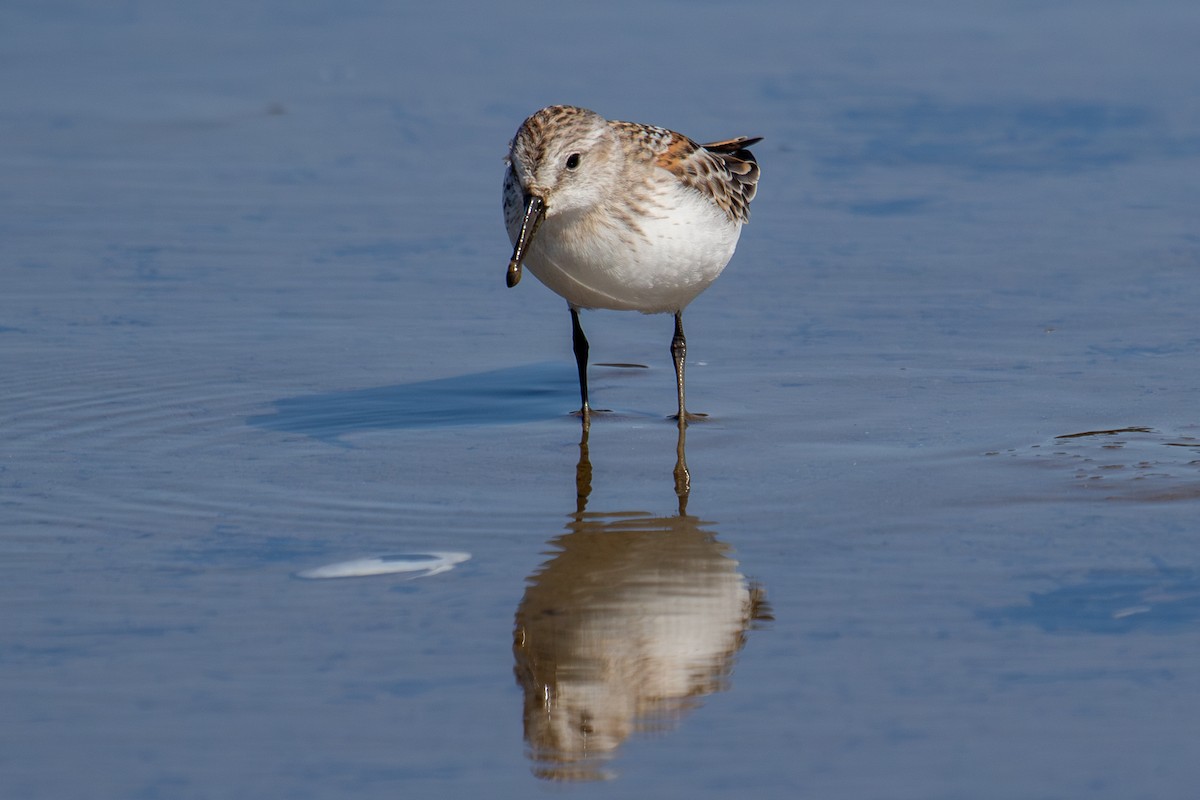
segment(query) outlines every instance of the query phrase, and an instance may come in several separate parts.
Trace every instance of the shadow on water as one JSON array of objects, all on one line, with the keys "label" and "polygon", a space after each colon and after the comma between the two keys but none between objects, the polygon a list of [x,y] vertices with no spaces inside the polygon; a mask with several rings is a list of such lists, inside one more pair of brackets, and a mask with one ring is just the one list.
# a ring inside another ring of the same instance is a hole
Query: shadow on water
[{"label": "shadow on water", "polygon": [[1134,632],[1176,633],[1193,631],[1200,618],[1200,574],[1188,569],[1160,568],[1156,570],[1101,570],[1089,572],[1082,581],[1042,593],[1031,593],[1028,604],[986,612],[983,616],[995,624],[1016,623],[1032,624],[1049,633],[1120,634]]},{"label": "shadow on water", "polygon": [[668,730],[706,695],[727,689],[736,656],[756,622],[772,619],[762,588],[747,581],[709,523],[686,513],[691,481],[684,456],[685,430],[680,425],[673,479],[679,507],[673,516],[656,516],[640,511],[594,512],[586,509],[592,486],[592,471],[585,425],[576,472],[577,504],[564,533],[551,540],[555,554],[532,575],[515,615],[514,642],[515,676],[524,693],[524,731],[535,775],[544,779],[570,781],[598,780],[612,776],[606,767],[622,744],[635,732]]},{"label": "shadow on water", "polygon": [[570,409],[577,389],[574,369],[558,362],[514,367],[414,383],[285,398],[274,402],[275,413],[248,417],[247,424],[271,430],[302,434],[323,440],[335,440],[346,434],[380,430],[525,423],[563,415]]}]

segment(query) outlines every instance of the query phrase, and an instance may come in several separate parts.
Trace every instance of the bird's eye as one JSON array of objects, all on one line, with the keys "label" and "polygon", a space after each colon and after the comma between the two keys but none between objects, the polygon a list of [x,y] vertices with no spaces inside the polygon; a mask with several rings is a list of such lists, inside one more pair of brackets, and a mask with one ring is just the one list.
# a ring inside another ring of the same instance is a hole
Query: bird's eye
[{"label": "bird's eye", "polygon": [[568,157],[565,163],[566,168],[569,170],[575,170],[579,165],[581,157],[579,153],[571,153]]}]

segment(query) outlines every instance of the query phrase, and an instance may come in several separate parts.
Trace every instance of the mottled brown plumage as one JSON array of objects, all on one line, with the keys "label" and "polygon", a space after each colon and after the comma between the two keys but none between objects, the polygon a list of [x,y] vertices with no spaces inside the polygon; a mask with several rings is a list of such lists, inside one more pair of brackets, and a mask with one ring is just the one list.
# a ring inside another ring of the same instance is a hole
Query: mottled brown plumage
[{"label": "mottled brown plumage", "polygon": [[702,145],[666,128],[606,119],[589,110],[571,106],[549,106],[526,118],[511,143],[504,185],[504,217],[514,249],[506,277],[511,288],[520,280],[522,265],[569,303],[585,418],[589,411],[586,386],[587,343],[577,318],[579,309],[596,308],[676,314],[676,329],[671,348],[677,372],[680,417],[684,420],[683,363],[685,347],[681,319],[682,309],[717,278],[733,254],[761,173],[750,148],[760,138],[740,137]]}]

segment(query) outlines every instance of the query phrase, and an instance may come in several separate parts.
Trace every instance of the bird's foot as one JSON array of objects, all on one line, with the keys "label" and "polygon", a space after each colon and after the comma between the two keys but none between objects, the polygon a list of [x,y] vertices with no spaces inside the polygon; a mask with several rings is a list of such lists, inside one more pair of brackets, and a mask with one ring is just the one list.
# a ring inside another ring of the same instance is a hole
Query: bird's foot
[{"label": "bird's foot", "polygon": [[[684,414],[684,421],[687,422],[706,420],[709,415],[705,413],[697,413],[685,411]],[[679,414],[670,415],[669,419],[678,422],[680,418]]]},{"label": "bird's foot", "polygon": [[608,414],[613,412],[609,409],[599,409],[587,407],[583,408],[570,412],[571,416],[581,417],[586,421],[591,415],[600,414]]}]

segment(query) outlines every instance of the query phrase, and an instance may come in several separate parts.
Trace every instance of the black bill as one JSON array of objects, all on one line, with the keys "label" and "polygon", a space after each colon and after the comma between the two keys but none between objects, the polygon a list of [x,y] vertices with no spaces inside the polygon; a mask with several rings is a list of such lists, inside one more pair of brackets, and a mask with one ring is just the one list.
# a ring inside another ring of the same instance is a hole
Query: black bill
[{"label": "black bill", "polygon": [[543,199],[535,195],[527,195],[524,216],[521,228],[507,272],[506,279],[508,288],[516,286],[522,276],[522,261],[537,229],[544,217],[545,205]]}]

